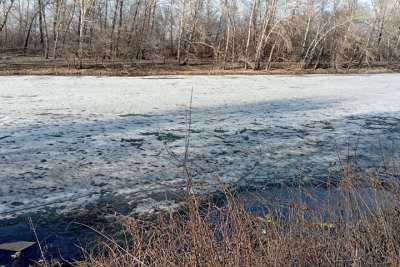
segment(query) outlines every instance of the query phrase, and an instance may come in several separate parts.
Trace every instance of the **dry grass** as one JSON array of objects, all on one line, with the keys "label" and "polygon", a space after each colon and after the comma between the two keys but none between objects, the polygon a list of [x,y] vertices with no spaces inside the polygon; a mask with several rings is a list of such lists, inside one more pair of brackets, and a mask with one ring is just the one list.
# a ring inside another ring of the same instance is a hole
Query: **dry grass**
[{"label": "dry grass", "polygon": [[[277,206],[267,202],[268,212],[261,216],[248,212],[243,202],[237,200],[229,191],[225,191],[226,199],[225,203],[221,208],[213,204],[199,204],[195,196],[188,196],[186,203],[180,212],[164,214],[151,221],[145,221],[129,217],[119,217],[119,221],[124,227],[124,231],[113,241],[107,237],[93,250],[85,252],[86,260],[76,264],[80,266],[236,266],[400,266],[400,210],[398,205],[400,198],[400,183],[394,179],[386,178],[377,178],[377,174],[351,173],[334,186],[327,186],[324,200],[316,199],[318,206],[312,208],[308,201],[303,201],[298,196]],[[312,193],[304,191],[300,195],[313,199]]]}]

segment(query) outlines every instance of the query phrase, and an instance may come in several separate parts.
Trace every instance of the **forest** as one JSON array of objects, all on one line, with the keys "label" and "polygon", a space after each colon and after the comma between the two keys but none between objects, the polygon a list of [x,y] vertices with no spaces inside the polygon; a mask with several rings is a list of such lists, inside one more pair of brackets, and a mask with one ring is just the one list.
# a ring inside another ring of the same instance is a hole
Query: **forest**
[{"label": "forest", "polygon": [[8,53],[30,56],[39,56],[44,59],[65,58],[103,60],[120,60],[134,62],[149,60],[156,62],[172,61],[182,65],[203,61],[226,68],[233,65],[255,70],[270,69],[272,64],[279,65],[295,64],[303,68],[353,68],[377,64],[388,65],[398,63],[400,56],[400,0],[192,0],[0,0],[0,54]]}]

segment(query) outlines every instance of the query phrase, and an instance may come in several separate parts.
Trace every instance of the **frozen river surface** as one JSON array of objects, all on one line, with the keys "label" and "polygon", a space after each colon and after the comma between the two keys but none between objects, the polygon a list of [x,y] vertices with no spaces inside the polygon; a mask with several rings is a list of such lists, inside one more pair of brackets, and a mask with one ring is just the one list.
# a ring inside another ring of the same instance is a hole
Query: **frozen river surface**
[{"label": "frozen river surface", "polygon": [[337,172],[342,164],[338,164],[338,159],[355,155],[361,167],[377,167],[388,157],[395,159],[400,133],[400,74],[381,75],[247,76],[181,76],[122,78],[70,77],[0,77],[0,218],[52,206],[62,210],[80,207],[105,195],[125,198],[136,207],[137,212],[159,204],[163,197],[170,197],[185,186],[182,169],[188,109],[192,87],[193,92],[190,146],[190,165],[197,191],[214,190],[219,179],[225,183],[258,186],[285,181],[313,180],[324,179]]}]

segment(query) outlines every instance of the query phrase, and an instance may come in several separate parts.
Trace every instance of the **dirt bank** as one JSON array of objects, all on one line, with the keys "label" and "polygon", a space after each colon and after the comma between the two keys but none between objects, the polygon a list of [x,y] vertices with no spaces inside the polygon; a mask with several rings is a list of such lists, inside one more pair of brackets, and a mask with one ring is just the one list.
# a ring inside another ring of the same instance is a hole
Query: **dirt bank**
[{"label": "dirt bank", "polygon": [[45,59],[38,57],[29,57],[14,55],[4,55],[0,57],[0,75],[68,75],[107,76],[138,76],[161,75],[250,75],[305,74],[350,74],[373,73],[388,73],[399,72],[399,66],[395,65],[377,64],[360,68],[351,68],[345,67],[342,69],[320,68],[316,69],[304,69],[297,63],[274,63],[270,70],[258,70],[248,69],[246,71],[240,63],[229,64],[225,69],[221,66],[215,65],[210,61],[194,61],[184,65],[179,64],[175,61],[157,61],[145,60],[141,61],[92,59],[84,60],[81,65],[79,60],[75,58]]}]

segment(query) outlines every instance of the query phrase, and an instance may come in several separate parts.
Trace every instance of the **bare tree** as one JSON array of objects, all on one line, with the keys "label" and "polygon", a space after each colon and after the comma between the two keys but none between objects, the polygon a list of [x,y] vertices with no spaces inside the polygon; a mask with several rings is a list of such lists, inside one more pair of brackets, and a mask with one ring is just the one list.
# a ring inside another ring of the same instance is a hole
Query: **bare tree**
[{"label": "bare tree", "polygon": [[89,11],[92,6],[94,2],[94,0],[79,0],[80,2],[80,14],[79,19],[80,17],[79,24],[79,42],[78,55],[80,62],[80,68],[82,68],[82,62],[84,55],[84,30],[86,26],[88,17]]},{"label": "bare tree", "polygon": [[27,55],[40,53],[45,59],[51,54],[53,58],[60,57],[78,56],[81,68],[84,59],[96,59],[147,60],[177,60],[179,64],[189,64],[194,61],[205,60],[225,68],[234,63],[249,68],[270,70],[276,61],[282,64],[296,64],[305,68],[316,68],[320,67],[343,68],[359,67],[377,62],[386,63],[394,63],[400,61],[400,0],[371,0],[367,3],[359,0],[167,0],[160,1],[154,0],[17,0],[0,0],[0,37],[2,50],[8,49],[19,50]]}]

